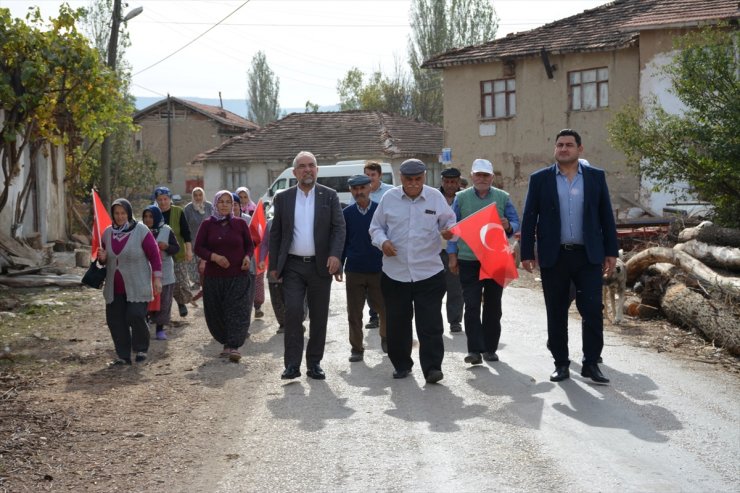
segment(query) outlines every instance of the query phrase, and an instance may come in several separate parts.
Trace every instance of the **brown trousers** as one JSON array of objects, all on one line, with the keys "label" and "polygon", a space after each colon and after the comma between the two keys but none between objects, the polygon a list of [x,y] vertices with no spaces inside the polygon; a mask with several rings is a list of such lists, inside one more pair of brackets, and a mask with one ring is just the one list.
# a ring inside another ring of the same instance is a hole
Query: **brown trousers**
[{"label": "brown trousers", "polygon": [[379,331],[382,338],[386,338],[386,318],[384,302],[380,284],[381,272],[375,273],[367,273],[345,272],[347,306],[349,327],[349,341],[353,352],[364,352],[363,337],[363,310],[367,296],[369,306],[379,314],[380,329]]}]

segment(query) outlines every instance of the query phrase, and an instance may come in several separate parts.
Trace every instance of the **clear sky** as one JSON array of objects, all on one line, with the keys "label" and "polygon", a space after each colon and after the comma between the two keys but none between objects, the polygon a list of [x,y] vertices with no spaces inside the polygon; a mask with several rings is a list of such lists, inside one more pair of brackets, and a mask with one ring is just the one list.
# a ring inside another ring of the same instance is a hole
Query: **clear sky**
[{"label": "clear sky", "polygon": [[[124,55],[133,68],[133,94],[137,96],[217,97],[220,90],[224,99],[245,99],[247,91],[247,70],[256,51],[265,51],[268,64],[280,79],[280,104],[282,108],[303,108],[307,100],[320,105],[333,105],[339,102],[336,86],[350,68],[356,67],[367,74],[379,68],[386,73],[392,73],[396,60],[406,68],[411,0],[238,0],[128,0],[124,13],[143,5],[143,13],[128,22],[131,44]],[[492,0],[500,21],[497,37],[527,30],[610,2],[603,0]],[[0,7],[9,8],[14,16],[24,17],[28,6],[39,5],[44,17],[57,16],[59,0],[0,0]],[[73,7],[90,6],[89,1],[67,1]],[[190,42],[189,46],[171,55]]]}]

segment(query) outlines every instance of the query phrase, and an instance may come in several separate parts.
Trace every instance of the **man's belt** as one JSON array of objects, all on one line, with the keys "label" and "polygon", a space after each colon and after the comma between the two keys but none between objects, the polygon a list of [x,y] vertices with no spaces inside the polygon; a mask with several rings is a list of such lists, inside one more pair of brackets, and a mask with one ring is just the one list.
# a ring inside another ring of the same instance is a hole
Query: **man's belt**
[{"label": "man's belt", "polygon": [[316,258],[315,256],[301,256],[290,254],[288,254],[288,258],[291,259],[297,260],[306,263],[315,262]]}]

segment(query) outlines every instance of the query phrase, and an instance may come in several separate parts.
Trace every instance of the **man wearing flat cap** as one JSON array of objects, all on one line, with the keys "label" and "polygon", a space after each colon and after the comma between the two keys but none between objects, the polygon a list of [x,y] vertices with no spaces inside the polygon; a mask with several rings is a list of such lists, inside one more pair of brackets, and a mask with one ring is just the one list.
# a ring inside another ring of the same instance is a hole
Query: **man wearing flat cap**
[{"label": "man wearing flat cap", "polygon": [[[446,299],[446,314],[451,333],[459,333],[462,331],[463,309],[463,296],[459,276],[449,270],[449,264],[448,255],[446,250],[447,242],[443,238],[442,242],[440,256],[444,264],[447,290]],[[453,167],[442,170],[441,174],[442,180],[440,191],[444,196],[448,204],[452,206],[457,193],[462,190],[461,183],[461,173],[459,169]]]},{"label": "man wearing flat cap", "polygon": [[[464,315],[468,354],[464,358],[465,362],[474,365],[481,364],[483,359],[493,362],[499,360],[497,352],[501,331],[502,301],[503,287],[492,279],[480,279],[481,263],[469,246],[461,239],[448,242],[447,250],[450,258],[450,270],[459,273],[465,304]],[[466,218],[484,208],[495,203],[505,233],[509,238],[519,230],[519,220],[517,212],[507,192],[492,186],[494,176],[492,163],[484,159],[475,159],[471,168],[471,178],[473,186],[458,193],[452,207],[458,221]]]},{"label": "man wearing flat cap", "polygon": [[[370,305],[378,315],[382,350],[387,353],[386,336],[386,321],[384,303],[381,289],[382,253],[372,245],[368,230],[378,204],[370,199],[371,189],[371,178],[363,174],[352,176],[347,182],[354,201],[343,210],[346,228],[345,242],[341,260],[346,274],[346,293],[349,330],[349,340],[351,348],[350,362],[363,361],[364,353],[362,315],[366,294]],[[342,281],[341,271],[334,276],[337,281]]]},{"label": "man wearing flat cap", "polygon": [[383,251],[381,285],[386,307],[388,355],[394,367],[393,378],[406,378],[410,373],[413,365],[412,352],[412,321],[416,316],[416,331],[419,342],[419,360],[426,382],[437,383],[444,377],[441,366],[444,355],[443,328],[441,305],[446,289],[444,268],[439,255],[440,233],[447,239],[453,237],[448,230],[455,222],[454,214],[441,192],[435,188],[425,185],[426,167],[419,159],[408,159],[400,165],[401,186],[388,191],[383,197],[375,212],[369,229],[373,245]]}]

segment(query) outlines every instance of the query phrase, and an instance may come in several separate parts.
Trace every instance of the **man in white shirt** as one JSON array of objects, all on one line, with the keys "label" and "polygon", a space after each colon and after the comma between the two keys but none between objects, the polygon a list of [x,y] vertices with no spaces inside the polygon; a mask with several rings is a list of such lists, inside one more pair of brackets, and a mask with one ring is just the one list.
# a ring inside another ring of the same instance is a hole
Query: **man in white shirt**
[{"label": "man in white shirt", "polygon": [[403,162],[400,168],[402,186],[394,188],[384,195],[373,217],[369,231],[374,245],[383,251],[383,272],[381,283],[386,307],[388,355],[394,367],[393,378],[404,378],[409,375],[414,362],[411,357],[412,347],[412,320],[416,315],[416,329],[419,342],[419,358],[423,374],[428,383],[438,383],[443,377],[441,365],[444,356],[443,327],[441,307],[446,288],[444,269],[439,255],[440,233],[448,240],[453,236],[448,230],[456,222],[454,213],[439,190],[425,185],[426,167],[420,160],[410,159]]},{"label": "man in white shirt", "polygon": [[293,379],[299,377],[304,343],[302,323],[304,311],[303,300],[307,297],[310,317],[309,340],[306,346],[307,377],[324,380],[326,375],[320,365],[324,352],[332,276],[342,271],[340,262],[345,240],[345,222],[336,191],[315,182],[319,171],[315,155],[303,150],[293,160],[293,171],[298,183],[273,199],[275,213],[270,231],[270,275],[275,279],[282,279],[285,302],[284,370],[281,379]]}]

